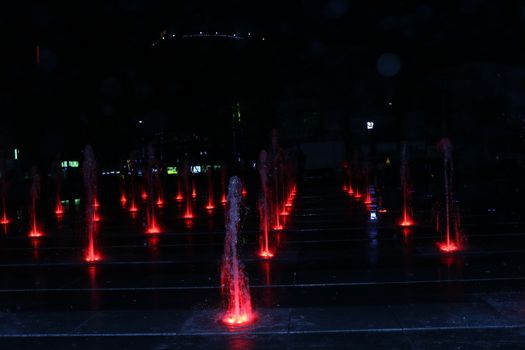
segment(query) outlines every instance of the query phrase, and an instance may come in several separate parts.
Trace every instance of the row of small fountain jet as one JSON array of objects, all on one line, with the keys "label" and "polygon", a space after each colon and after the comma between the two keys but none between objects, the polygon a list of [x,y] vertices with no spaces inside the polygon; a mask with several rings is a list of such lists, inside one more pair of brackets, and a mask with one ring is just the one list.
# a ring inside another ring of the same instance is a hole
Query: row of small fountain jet
[{"label": "row of small fountain jet", "polygon": [[[296,176],[297,160],[277,144],[277,133],[273,133],[270,153],[264,150],[260,152],[257,168],[260,181],[260,188],[257,203],[260,226],[258,256],[262,259],[271,259],[276,253],[274,233],[285,228],[283,217],[290,215],[296,193]],[[225,206],[225,222],[226,230],[221,268],[221,288],[226,310],[221,318],[224,323],[231,326],[246,324],[253,321],[255,317],[252,307],[247,278],[242,263],[238,257],[237,246],[239,231],[241,200],[247,193],[240,177],[234,176],[229,179],[226,192],[226,170],[221,172],[221,204]],[[139,192],[144,204],[143,208],[147,223],[145,231],[146,235],[159,235],[164,233],[157,220],[157,209],[165,204],[157,162],[153,148],[149,146],[147,166],[140,191],[136,190],[136,180],[132,175],[121,189],[120,200],[123,209],[127,210],[134,216],[140,211],[136,198]],[[88,145],[84,150],[84,159],[82,165],[82,171],[85,194],[85,221],[86,244],[83,260],[92,264],[104,259],[98,244],[98,237],[100,230],[97,224],[100,220],[99,209],[100,205],[97,194],[97,164],[92,147]],[[186,160],[181,167],[181,173],[178,179],[176,201],[185,203],[183,218],[190,221],[195,218],[193,211],[193,201],[196,197],[195,181],[191,181],[188,162]],[[45,235],[37,218],[37,204],[40,191],[40,178],[37,172],[33,169],[31,190],[30,221],[30,228],[28,236],[35,240]],[[210,211],[215,209],[215,202],[211,166],[207,170],[208,187],[205,209]],[[56,200],[55,213],[59,218],[64,214],[60,194],[60,178],[57,173]],[[7,215],[5,195],[3,195],[3,216],[1,224],[8,225],[10,221]]]},{"label": "row of small fountain jet", "polygon": [[[452,153],[453,149],[451,141],[447,138],[442,138],[437,146],[443,157],[443,184],[444,192],[443,199],[444,205],[436,204],[433,210],[433,219],[436,231],[443,239],[437,242],[437,245],[441,251],[449,253],[464,249],[465,243],[465,238],[462,233],[459,209],[456,201],[454,197],[453,186],[453,178],[454,170]],[[376,221],[374,199],[372,195],[373,186],[369,186],[369,174],[366,160],[360,172],[353,172],[348,161],[343,161],[343,181],[342,190],[350,196],[359,201],[363,200],[364,203],[373,213],[371,221]],[[401,217],[398,222],[401,227],[407,228],[415,225],[411,203],[412,188],[410,184],[409,168],[406,142],[401,145],[400,164],[400,175],[402,204]],[[386,208],[382,207],[382,200],[380,196],[377,198],[378,204],[378,213],[383,214],[387,212]]]}]

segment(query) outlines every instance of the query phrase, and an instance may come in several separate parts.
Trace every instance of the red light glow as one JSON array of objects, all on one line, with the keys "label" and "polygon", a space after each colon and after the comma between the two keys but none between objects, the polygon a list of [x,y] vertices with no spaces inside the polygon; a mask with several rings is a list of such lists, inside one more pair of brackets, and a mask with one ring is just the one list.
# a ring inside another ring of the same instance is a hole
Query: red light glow
[{"label": "red light glow", "polygon": [[5,208],[3,214],[1,221],[0,219],[0,224],[5,225],[9,224],[10,222],[10,221],[7,216],[7,214],[5,210]]},{"label": "red light glow", "polygon": [[39,231],[37,230],[39,229],[33,228],[29,233],[29,237],[34,238],[38,237],[42,237],[44,235],[43,232]]},{"label": "red light glow", "polygon": [[102,260],[102,257],[98,253],[93,250],[90,250],[86,253],[84,261],[85,260],[87,262],[96,262]]},{"label": "red light glow", "polygon": [[242,314],[238,315],[232,314],[227,314],[222,318],[222,322],[226,325],[231,326],[239,326],[248,324],[253,322],[255,318],[252,314]]},{"label": "red light glow", "polygon": [[157,224],[154,222],[152,225],[147,228],[146,233],[149,234],[156,234],[161,233],[161,231]]},{"label": "red light glow", "polygon": [[442,252],[449,253],[454,252],[460,250],[460,247],[454,243],[452,242],[439,242],[437,244],[439,248]]},{"label": "red light glow", "polygon": [[274,255],[271,251],[267,250],[262,250],[264,251],[260,251],[258,255],[262,258],[267,259],[269,259],[273,257]]}]

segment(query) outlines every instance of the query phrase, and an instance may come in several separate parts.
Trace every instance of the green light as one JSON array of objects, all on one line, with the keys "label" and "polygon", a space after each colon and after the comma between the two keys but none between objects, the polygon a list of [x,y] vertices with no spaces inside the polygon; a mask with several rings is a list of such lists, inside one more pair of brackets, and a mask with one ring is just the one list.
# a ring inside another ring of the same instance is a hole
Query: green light
[{"label": "green light", "polygon": [[80,167],[79,166],[79,162],[77,161],[68,161],[68,166],[74,168]]},{"label": "green light", "polygon": [[75,199],[74,200],[74,204],[76,205],[80,205],[80,200],[81,199],[77,198]]},{"label": "green light", "polygon": [[62,161],[61,164],[62,169],[63,168],[67,168],[67,166],[68,162],[66,161]]},{"label": "green light", "polygon": [[14,150],[14,160],[18,160],[19,152],[19,151],[16,147]]},{"label": "green light", "polygon": [[174,175],[178,174],[178,172],[177,167],[167,167],[167,174],[170,175]]}]

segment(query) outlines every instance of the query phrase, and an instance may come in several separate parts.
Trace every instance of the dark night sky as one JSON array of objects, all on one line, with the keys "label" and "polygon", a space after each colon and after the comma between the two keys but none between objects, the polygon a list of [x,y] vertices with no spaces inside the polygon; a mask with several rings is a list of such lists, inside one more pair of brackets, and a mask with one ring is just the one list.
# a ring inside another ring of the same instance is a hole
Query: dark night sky
[{"label": "dark night sky", "polygon": [[[345,96],[353,93],[350,82],[362,64],[374,66],[379,55],[386,52],[395,53],[401,59],[400,86],[421,74],[439,70],[449,64],[479,62],[518,64],[522,63],[525,13],[525,1],[358,1],[342,0],[320,1],[239,1],[235,2],[108,0],[104,1],[48,1],[3,2],[0,6],[0,25],[2,36],[0,103],[1,122],[0,149],[7,149],[16,144],[26,145],[38,156],[77,147],[86,142],[104,145],[110,141],[117,143],[115,158],[127,153],[133,132],[127,127],[146,114],[172,116],[168,111],[155,107],[156,100],[146,96],[158,93],[144,66],[152,63],[151,43],[159,38],[159,33],[165,29],[175,33],[215,32],[232,33],[254,33],[268,38],[260,58],[246,65],[260,66],[271,73],[266,83],[256,82],[269,94],[261,99],[268,102],[268,127],[277,120],[276,114],[287,86],[319,85],[345,110]],[[358,61],[352,54],[357,50],[365,50],[370,60]],[[37,67],[34,62],[36,44],[41,47],[41,64]],[[196,119],[196,123],[207,115],[203,112]],[[175,49],[173,66],[177,66],[177,54]],[[260,94],[260,90],[247,88],[254,94]]]}]

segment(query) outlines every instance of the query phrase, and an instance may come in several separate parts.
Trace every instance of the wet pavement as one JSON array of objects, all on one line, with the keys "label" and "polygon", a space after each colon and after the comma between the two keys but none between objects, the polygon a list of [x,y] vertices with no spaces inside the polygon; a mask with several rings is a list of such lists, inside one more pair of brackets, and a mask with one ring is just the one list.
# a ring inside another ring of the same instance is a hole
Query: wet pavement
[{"label": "wet pavement", "polygon": [[159,211],[159,220],[165,232],[158,235],[145,235],[141,213],[134,218],[125,210],[102,203],[102,222],[98,223],[102,261],[92,264],[83,262],[83,235],[79,209],[71,208],[60,221],[47,220],[45,236],[36,240],[27,239],[23,223],[11,223],[0,238],[0,349],[50,348],[101,349],[212,349],[301,349],[307,347],[373,349],[521,349],[525,343],[525,225],[518,220],[493,215],[489,212],[473,212],[463,218],[464,230],[468,237],[467,249],[453,254],[442,254],[435,245],[439,238],[426,210],[415,211],[417,226],[408,229],[398,228],[399,209],[393,208],[376,223],[368,222],[368,212],[364,204],[346,195],[336,186],[311,181],[299,189],[292,214],[286,217],[285,230],[271,235],[276,257],[262,261],[257,255],[257,216],[249,199],[242,225],[241,258],[245,265],[258,321],[232,330],[218,322],[221,310],[219,269],[224,233],[221,206],[213,212],[197,211],[197,217],[190,221],[182,219],[182,207],[174,201]]}]

